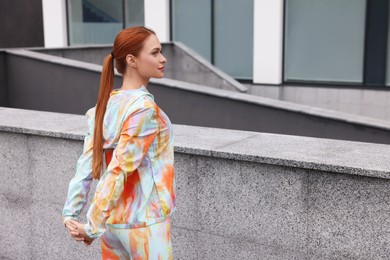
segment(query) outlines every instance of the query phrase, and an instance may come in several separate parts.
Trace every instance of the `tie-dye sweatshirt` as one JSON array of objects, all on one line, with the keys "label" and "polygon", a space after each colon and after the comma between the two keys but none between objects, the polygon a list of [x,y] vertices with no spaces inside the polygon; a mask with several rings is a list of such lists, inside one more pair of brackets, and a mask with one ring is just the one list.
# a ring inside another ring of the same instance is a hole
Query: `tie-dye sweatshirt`
[{"label": "tie-dye sweatshirt", "polygon": [[[143,85],[139,89],[124,90],[114,89],[110,94],[103,122],[103,131],[104,167],[91,204],[87,213],[87,222],[84,226],[87,235],[92,238],[98,238],[104,233],[106,224],[118,228],[134,228],[147,226],[162,221],[175,210],[176,198],[176,189],[174,171],[174,161],[173,128],[168,116],[154,103],[154,97]],[[70,180],[66,201],[62,213],[64,223],[71,218],[77,220],[86,203],[92,180],[92,160],[95,106],[86,112],[88,128],[84,141],[83,151],[77,162],[75,176]]]}]

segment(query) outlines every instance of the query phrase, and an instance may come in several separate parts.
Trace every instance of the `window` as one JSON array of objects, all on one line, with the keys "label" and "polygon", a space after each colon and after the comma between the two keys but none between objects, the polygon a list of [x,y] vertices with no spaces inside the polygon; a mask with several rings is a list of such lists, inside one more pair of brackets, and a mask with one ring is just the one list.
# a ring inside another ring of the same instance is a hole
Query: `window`
[{"label": "window", "polygon": [[69,41],[69,45],[102,44],[112,44],[117,33],[122,29],[129,26],[142,25],[144,24],[144,14],[143,10],[144,2],[139,0],[112,0],[108,1],[104,0],[67,0],[68,19]]},{"label": "window", "polygon": [[286,1],[285,34],[285,70],[284,77],[285,81],[314,81],[331,82],[362,83],[363,79],[363,62],[364,48],[366,0],[340,0],[318,1],[295,0],[293,1]]},{"label": "window", "polygon": [[191,48],[217,67],[233,77],[244,79],[252,79],[253,75],[253,0],[201,0],[193,1],[171,0],[172,16],[172,40],[181,42]]}]

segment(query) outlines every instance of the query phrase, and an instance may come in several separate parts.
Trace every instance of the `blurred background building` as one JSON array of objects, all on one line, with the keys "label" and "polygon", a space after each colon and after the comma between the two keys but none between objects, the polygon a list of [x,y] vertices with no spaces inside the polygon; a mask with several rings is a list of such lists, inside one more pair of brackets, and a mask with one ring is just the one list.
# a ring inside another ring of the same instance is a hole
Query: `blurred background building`
[{"label": "blurred background building", "polygon": [[97,44],[110,44],[120,29],[135,25],[146,25],[156,30],[161,41],[180,41],[197,52],[214,65],[240,81],[258,84],[278,85],[288,83],[304,84],[338,85],[369,88],[374,87],[385,88],[390,86],[390,66],[387,66],[390,56],[388,40],[388,27],[389,6],[388,1],[380,0],[372,1],[360,0],[314,1],[300,0],[288,1],[276,0],[272,1],[260,0],[200,0],[194,1],[172,0],[110,0],[22,0],[16,1],[5,0],[0,3],[2,25],[12,22],[13,26],[2,26],[0,34],[8,36],[0,38],[0,47],[30,47],[34,46],[57,47]]},{"label": "blurred background building", "polygon": [[232,78],[242,86],[238,91],[258,96],[372,118],[390,121],[390,66],[386,66],[390,61],[389,42],[389,0],[334,0],[330,1],[286,0],[192,0],[110,0],[23,0],[15,1],[5,0],[0,3],[0,20],[3,25],[0,29],[0,48],[20,47],[73,48],[101,45],[110,46],[117,32],[126,27],[137,25],[145,25],[155,30],[161,42],[181,42],[205,61]]}]

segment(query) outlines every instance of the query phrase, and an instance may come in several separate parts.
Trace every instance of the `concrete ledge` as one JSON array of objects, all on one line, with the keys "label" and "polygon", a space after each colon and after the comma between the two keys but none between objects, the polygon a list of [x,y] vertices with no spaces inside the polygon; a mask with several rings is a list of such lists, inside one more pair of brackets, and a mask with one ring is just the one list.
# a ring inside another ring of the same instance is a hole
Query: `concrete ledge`
[{"label": "concrete ledge", "polygon": [[[389,145],[316,138],[254,132],[182,125],[175,125],[175,151],[182,153],[192,154],[275,165],[326,171],[330,172],[390,179],[390,160]],[[0,131],[62,138],[76,140],[83,140],[87,125],[85,116],[68,114],[0,107]]]},{"label": "concrete ledge", "polygon": [[[387,259],[390,234],[389,216],[390,212],[389,145],[344,141],[202,127],[174,124],[175,150],[175,173],[177,185],[177,210],[172,217],[172,232],[173,252],[176,259],[273,259],[277,260],[306,259]],[[0,107],[0,165],[2,165],[0,189],[0,205],[3,210],[0,220],[0,239],[3,243],[3,248],[0,252],[0,259],[98,259],[100,255],[100,240],[89,247],[73,242],[62,225],[60,216],[70,179],[74,176],[77,159],[81,153],[87,125],[86,116]],[[94,180],[87,205],[91,202],[97,184]],[[79,221],[85,222],[85,208]],[[21,230],[24,236],[17,235],[13,230]]]}]

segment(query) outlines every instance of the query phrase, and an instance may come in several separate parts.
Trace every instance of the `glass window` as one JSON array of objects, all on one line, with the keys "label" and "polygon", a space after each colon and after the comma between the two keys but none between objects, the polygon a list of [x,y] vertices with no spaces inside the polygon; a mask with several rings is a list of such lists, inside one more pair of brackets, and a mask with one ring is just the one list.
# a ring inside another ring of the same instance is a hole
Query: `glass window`
[{"label": "glass window", "polygon": [[[242,0],[238,1],[234,0],[202,0],[192,1],[172,0],[172,32],[173,40],[181,42],[196,51],[210,62],[213,61],[214,65],[234,77],[245,79],[252,78],[253,62],[253,0]],[[214,2],[214,8],[212,8],[212,2]],[[210,12],[214,10],[213,14]]]},{"label": "glass window", "polygon": [[126,27],[128,27],[144,25],[144,1],[136,0],[127,0],[126,3]]},{"label": "glass window", "polygon": [[214,17],[215,23],[214,64],[228,74],[236,78],[245,79],[253,79],[253,8],[254,10],[253,0],[215,0]]},{"label": "glass window", "polygon": [[211,60],[211,0],[181,1],[183,0],[172,0],[172,34],[173,40],[181,42],[201,55],[210,62]]},{"label": "glass window", "polygon": [[363,64],[366,0],[339,0],[317,1],[295,0],[293,1],[286,1],[285,66],[284,77],[286,81],[303,80],[312,81],[361,83],[363,79]]},{"label": "glass window", "polygon": [[[143,8],[144,4],[144,0],[125,0],[126,10],[124,9],[122,0],[68,0],[68,19],[69,41],[70,45],[99,44],[112,44],[117,33],[126,26],[126,27],[144,24],[144,12]],[[124,12],[126,23],[123,21]]]}]

